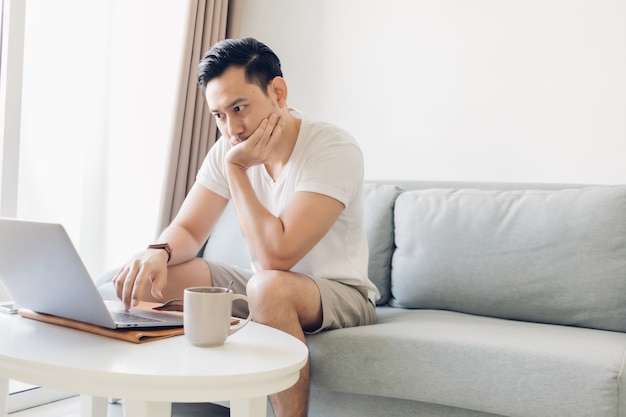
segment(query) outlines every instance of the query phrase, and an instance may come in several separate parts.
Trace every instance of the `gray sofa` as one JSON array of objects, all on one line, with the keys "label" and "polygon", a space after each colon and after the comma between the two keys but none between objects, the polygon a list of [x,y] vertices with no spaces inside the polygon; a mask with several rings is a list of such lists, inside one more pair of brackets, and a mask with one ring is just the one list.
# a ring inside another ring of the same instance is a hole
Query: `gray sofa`
[{"label": "gray sofa", "polygon": [[[366,183],[366,224],[370,250],[369,275],[381,291],[377,325],[330,331],[308,337],[312,365],[310,417],[472,416],[563,417],[626,417],[626,403],[624,367],[626,348],[626,186],[594,186],[559,184],[519,184],[392,181]],[[202,253],[205,258],[247,266],[249,259],[233,210],[226,211]]]}]

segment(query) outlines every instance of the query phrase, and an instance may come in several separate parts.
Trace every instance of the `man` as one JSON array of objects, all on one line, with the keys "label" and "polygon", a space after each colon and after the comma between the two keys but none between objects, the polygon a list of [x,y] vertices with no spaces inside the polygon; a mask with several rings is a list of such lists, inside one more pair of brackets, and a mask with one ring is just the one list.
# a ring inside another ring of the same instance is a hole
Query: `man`
[{"label": "man", "polygon": [[[197,180],[173,222],[160,236],[158,242],[139,254],[119,271],[113,281],[118,295],[127,308],[141,300],[161,300],[181,297],[185,287],[204,285],[226,286],[233,279],[235,292],[247,293],[255,321],[280,329],[305,342],[305,333],[315,333],[322,330],[370,324],[375,321],[374,303],[380,294],[367,277],[368,251],[363,224],[363,159],[358,145],[347,133],[331,125],[310,120],[287,106],[287,88],[277,56],[265,45],[252,38],[219,42],[204,55],[198,68],[198,82],[222,136],[209,152],[197,176]],[[195,257],[230,199],[233,203],[244,236],[250,250],[253,266],[249,271]],[[295,386],[270,398],[277,417],[307,416],[310,364],[306,364]]]}]

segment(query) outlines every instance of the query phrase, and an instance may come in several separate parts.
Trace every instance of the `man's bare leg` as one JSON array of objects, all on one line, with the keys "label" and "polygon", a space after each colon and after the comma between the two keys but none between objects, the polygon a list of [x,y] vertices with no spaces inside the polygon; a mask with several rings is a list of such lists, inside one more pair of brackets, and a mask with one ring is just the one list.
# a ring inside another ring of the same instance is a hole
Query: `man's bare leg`
[{"label": "man's bare leg", "polygon": [[[303,328],[318,328],[322,321],[321,301],[318,287],[311,279],[303,275],[288,272],[276,271],[265,271],[254,276],[250,281],[247,288],[248,297],[251,303],[254,321],[279,329],[293,336],[306,343]],[[309,361],[301,371],[299,380],[295,385],[284,391],[270,396],[276,417],[306,417],[308,412],[310,365]]]}]

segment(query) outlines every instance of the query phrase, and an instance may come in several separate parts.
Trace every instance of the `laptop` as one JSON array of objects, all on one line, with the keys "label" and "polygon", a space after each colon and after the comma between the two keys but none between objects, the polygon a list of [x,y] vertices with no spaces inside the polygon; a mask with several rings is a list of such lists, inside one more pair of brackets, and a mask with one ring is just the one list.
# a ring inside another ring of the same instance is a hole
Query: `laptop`
[{"label": "laptop", "polygon": [[133,308],[129,311],[125,311],[121,302],[104,302],[97,288],[63,226],[59,224],[6,218],[0,218],[0,280],[16,305],[21,308],[88,323],[111,329],[124,328],[146,328],[183,326],[183,314],[177,314]]}]

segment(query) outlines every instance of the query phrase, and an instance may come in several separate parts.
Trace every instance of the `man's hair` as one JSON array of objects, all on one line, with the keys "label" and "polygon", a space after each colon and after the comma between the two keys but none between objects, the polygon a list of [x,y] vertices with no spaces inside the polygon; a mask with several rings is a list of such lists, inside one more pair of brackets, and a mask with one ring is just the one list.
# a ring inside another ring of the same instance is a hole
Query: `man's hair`
[{"label": "man's hair", "polygon": [[215,44],[202,58],[198,67],[198,86],[204,90],[211,80],[220,76],[231,66],[236,66],[244,68],[247,82],[257,84],[266,95],[267,87],[276,76],[282,76],[281,64],[279,58],[269,47],[253,38],[244,38],[242,39],[226,39]]}]

